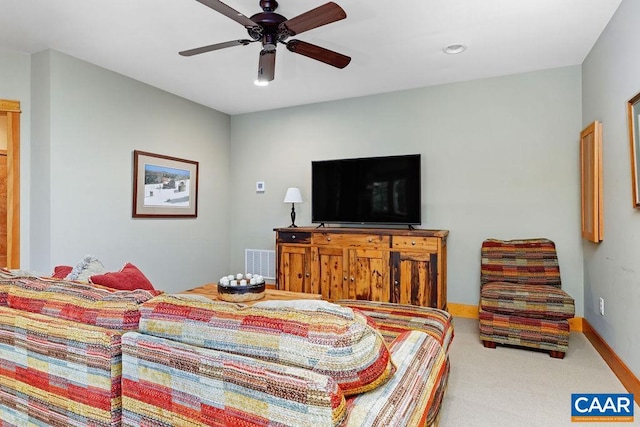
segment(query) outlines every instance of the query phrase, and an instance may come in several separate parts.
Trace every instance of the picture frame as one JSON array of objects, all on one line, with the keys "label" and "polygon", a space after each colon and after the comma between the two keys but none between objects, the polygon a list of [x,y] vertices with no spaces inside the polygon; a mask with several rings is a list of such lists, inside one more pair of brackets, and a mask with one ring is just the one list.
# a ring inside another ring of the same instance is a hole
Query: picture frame
[{"label": "picture frame", "polygon": [[137,218],[197,218],[198,179],[199,167],[199,162],[164,155],[134,150],[133,167],[133,206],[132,217]]},{"label": "picture frame", "polygon": [[633,208],[640,208],[640,176],[638,172],[638,168],[640,164],[640,108],[640,92],[628,101],[627,110],[628,108],[628,122],[630,149],[632,192]]}]

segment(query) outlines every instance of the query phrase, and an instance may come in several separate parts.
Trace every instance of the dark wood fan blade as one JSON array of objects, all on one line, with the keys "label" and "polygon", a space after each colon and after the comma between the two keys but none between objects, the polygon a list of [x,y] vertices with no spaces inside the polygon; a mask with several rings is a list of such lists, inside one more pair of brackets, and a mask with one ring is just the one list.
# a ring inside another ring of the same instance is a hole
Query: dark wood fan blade
[{"label": "dark wood fan blade", "polygon": [[214,44],[192,49],[179,52],[180,55],[185,56],[191,56],[199,54],[222,49],[235,46],[243,45],[247,45],[253,42],[253,40],[243,39],[239,40],[235,40],[221,43]]},{"label": "dark wood fan blade", "polygon": [[248,28],[257,27],[259,26],[246,16],[220,1],[216,0],[196,0],[199,2],[222,14],[235,21]]},{"label": "dark wood fan blade", "polygon": [[292,40],[285,44],[288,50],[295,53],[300,54],[325,63],[341,69],[347,66],[350,62],[352,58],[313,44],[298,40]]},{"label": "dark wood fan blade", "polygon": [[258,73],[258,82],[262,82],[264,83],[269,82],[273,80],[275,75],[275,69],[276,51],[274,50],[267,51],[263,49],[260,53]]},{"label": "dark wood fan blade", "polygon": [[279,28],[290,36],[296,35],[309,30],[346,18],[346,13],[340,6],[333,2],[330,2],[325,4],[288,20],[280,24]]}]

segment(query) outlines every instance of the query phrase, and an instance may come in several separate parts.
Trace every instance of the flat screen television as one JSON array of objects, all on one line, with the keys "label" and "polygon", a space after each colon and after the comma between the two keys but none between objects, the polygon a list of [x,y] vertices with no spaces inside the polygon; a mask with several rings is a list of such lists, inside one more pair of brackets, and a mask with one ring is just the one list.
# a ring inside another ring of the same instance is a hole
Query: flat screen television
[{"label": "flat screen television", "polygon": [[389,224],[416,225],[421,223],[421,154],[393,156],[312,161],[312,186],[311,207],[313,223]]}]

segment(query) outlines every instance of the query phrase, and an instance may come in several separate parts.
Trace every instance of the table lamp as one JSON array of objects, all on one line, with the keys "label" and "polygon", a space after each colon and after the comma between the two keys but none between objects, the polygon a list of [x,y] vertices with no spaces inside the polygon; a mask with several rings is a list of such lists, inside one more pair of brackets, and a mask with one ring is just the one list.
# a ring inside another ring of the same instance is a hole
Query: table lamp
[{"label": "table lamp", "polygon": [[291,218],[292,224],[288,227],[297,227],[295,224],[295,216],[296,218],[295,209],[295,203],[302,203],[303,201],[301,193],[299,188],[294,187],[288,188],[284,199],[284,203],[292,203],[291,214]]}]

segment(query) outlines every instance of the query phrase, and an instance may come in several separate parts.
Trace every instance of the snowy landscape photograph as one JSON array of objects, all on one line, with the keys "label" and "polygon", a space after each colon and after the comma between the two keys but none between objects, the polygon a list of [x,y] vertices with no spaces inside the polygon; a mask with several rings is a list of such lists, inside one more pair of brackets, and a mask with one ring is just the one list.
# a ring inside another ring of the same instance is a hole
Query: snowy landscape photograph
[{"label": "snowy landscape photograph", "polygon": [[170,168],[154,164],[145,164],[145,187],[144,206],[162,206],[189,207],[190,172],[186,170]]},{"label": "snowy landscape photograph", "polygon": [[135,150],[134,155],[134,180],[133,203],[133,217],[197,217],[197,194],[198,162],[163,155],[144,152]]}]

